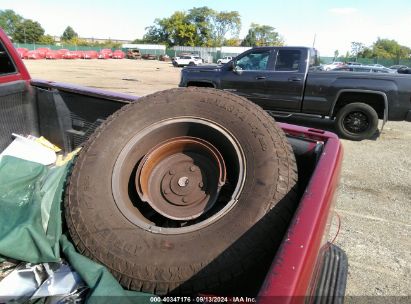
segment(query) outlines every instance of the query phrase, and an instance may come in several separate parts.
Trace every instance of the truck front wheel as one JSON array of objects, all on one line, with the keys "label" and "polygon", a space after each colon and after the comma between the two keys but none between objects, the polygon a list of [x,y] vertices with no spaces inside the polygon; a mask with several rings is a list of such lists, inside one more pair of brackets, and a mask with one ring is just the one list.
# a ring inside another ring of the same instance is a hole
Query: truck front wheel
[{"label": "truck front wheel", "polygon": [[65,201],[65,217],[73,242],[81,253],[106,265],[125,288],[160,294],[190,294],[211,289],[241,275],[245,271],[262,264],[263,260],[269,261],[283,237],[297,202],[296,189],[297,175],[294,155],[283,132],[263,110],[240,96],[207,88],[186,88],[165,91],[143,97],[114,114],[98,129],[83,148],[73,169]]},{"label": "truck front wheel", "polygon": [[337,114],[335,123],[337,130],[341,136],[347,139],[354,140],[360,140],[367,139],[373,136],[377,130],[378,126],[378,115],[375,110],[375,109],[368,105],[363,103],[350,103],[339,110]]}]

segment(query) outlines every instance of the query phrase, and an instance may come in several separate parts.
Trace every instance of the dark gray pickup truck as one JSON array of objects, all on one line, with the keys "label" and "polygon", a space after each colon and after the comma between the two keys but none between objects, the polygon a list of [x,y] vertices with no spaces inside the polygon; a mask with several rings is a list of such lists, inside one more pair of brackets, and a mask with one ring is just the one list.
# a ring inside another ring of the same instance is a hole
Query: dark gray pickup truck
[{"label": "dark gray pickup truck", "polygon": [[211,87],[233,92],[243,96],[253,101],[274,116],[290,116],[297,115],[319,117],[335,120],[336,129],[343,137],[354,140],[360,140],[371,137],[378,130],[378,118],[383,120],[381,129],[387,120],[411,121],[411,79],[410,75],[348,72],[319,71],[315,68],[318,64],[318,58],[316,49],[302,47],[262,47],[249,50],[241,54],[232,61],[222,66],[205,66],[189,67],[182,70],[180,87],[194,86]]}]

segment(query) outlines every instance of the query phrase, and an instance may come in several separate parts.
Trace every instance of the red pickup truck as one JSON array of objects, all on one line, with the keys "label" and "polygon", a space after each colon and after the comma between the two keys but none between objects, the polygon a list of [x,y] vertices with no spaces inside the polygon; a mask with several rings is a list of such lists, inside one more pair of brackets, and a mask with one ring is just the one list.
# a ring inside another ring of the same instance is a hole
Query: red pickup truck
[{"label": "red pickup truck", "polygon": [[[197,274],[187,280],[190,290],[172,289],[161,290],[161,282],[156,285],[138,285],[139,280],[127,280],[120,275],[117,266],[96,257],[94,251],[80,250],[89,257],[105,264],[123,286],[136,290],[148,291],[161,295],[193,295],[202,302],[224,301],[270,303],[342,303],[344,298],[348,265],[346,255],[341,249],[327,241],[335,193],[338,184],[343,154],[342,146],[337,136],[329,132],[286,124],[276,124],[254,105],[227,93],[215,93],[210,89],[178,89],[141,98],[129,95],[66,84],[32,79],[19,55],[4,32],[0,29],[0,153],[12,140],[11,133],[42,135],[68,152],[87,142],[76,163],[65,204],[70,216],[66,216],[71,234],[77,246],[86,236],[75,230],[70,222],[77,211],[83,208],[83,218],[94,208],[88,202],[86,207],[81,205],[81,198],[87,197],[87,190],[94,190],[94,197],[102,196],[102,201],[126,195],[121,191],[122,183],[121,168],[126,162],[118,164],[118,159],[127,158],[135,146],[127,150],[130,141],[141,139],[134,136],[122,149],[111,170],[113,177],[119,172],[117,189],[115,176],[97,192],[87,170],[93,171],[93,164],[97,162],[102,176],[105,170],[104,164],[116,148],[115,143],[122,140],[122,136],[107,137],[117,124],[126,135],[134,121],[125,119],[127,114],[140,112],[143,105],[156,107],[158,96],[166,96],[167,104],[173,104],[173,97],[178,96],[184,99],[188,93],[206,96],[202,103],[210,102],[208,96],[217,96],[222,103],[231,98],[248,109],[251,114],[260,113],[260,117],[253,117],[269,126],[267,133],[277,137],[284,149],[276,152],[287,151],[286,145],[291,147],[289,160],[296,163],[298,171],[298,187],[294,197],[296,207],[291,209],[289,219],[282,235],[262,229],[264,244],[278,238],[280,245],[264,253],[269,262],[259,263],[261,248],[250,248],[256,253],[253,266],[248,268],[240,261],[235,269],[245,268],[235,283],[219,278],[224,284],[208,289],[207,284],[197,288],[189,283]],[[192,197],[184,196],[181,204],[185,203],[189,206],[184,209],[169,208],[156,202],[155,191],[150,188],[157,177],[155,170],[150,171],[150,161],[161,159],[166,154],[188,146],[200,154],[190,166],[189,171],[170,183],[172,191],[188,191],[192,180],[196,178],[200,189],[213,186],[213,182],[195,174],[199,168],[206,170],[207,177],[216,175],[222,183],[214,186],[205,197],[198,191],[193,194],[200,195],[196,202],[211,204],[201,208],[214,208],[212,197],[220,195],[228,184],[233,183],[233,172],[246,181],[244,188],[249,187],[247,195],[249,201],[260,195],[252,189],[280,189],[284,174],[292,174],[292,165],[288,169],[290,173],[284,173],[268,161],[257,167],[258,159],[252,159],[253,154],[246,150],[252,148],[254,138],[260,154],[265,155],[271,148],[257,122],[244,146],[240,141],[221,139],[212,144],[193,135],[197,133],[214,135],[210,139],[226,134],[226,138],[231,138],[230,126],[224,127],[199,118],[184,118],[178,119],[179,125],[169,124],[163,129],[164,124],[155,129],[145,128],[151,139],[156,139],[156,132],[178,132],[177,140],[155,143],[134,171],[133,176],[139,176],[137,190],[151,207],[168,220],[159,225],[153,218],[152,225],[146,225],[131,213],[127,206],[115,205],[129,221],[125,225],[133,224],[147,235],[163,238],[158,248],[151,248],[152,255],[169,254],[169,259],[157,260],[156,265],[178,259],[172,252],[182,234],[186,236],[197,233],[197,238],[192,238],[191,243],[198,244],[198,251],[186,252],[187,258],[195,258],[205,252],[213,252],[213,244],[219,244],[219,235],[228,235],[237,228],[235,223],[217,232],[209,243],[201,243],[201,234],[218,222],[222,223],[232,210],[223,208],[210,217],[188,201]],[[257,178],[261,171],[269,171],[270,166],[279,170],[278,185]],[[131,246],[123,246],[120,239],[113,252],[120,254],[128,253]],[[153,109],[140,116],[143,121],[158,114]],[[136,260],[151,258],[137,255],[140,249],[137,245],[133,248]],[[227,113],[235,112],[236,105],[226,102]],[[190,111],[190,106],[172,108],[168,111]],[[168,188],[162,188],[162,195],[171,201],[175,198],[169,198]],[[238,223],[247,221],[248,213],[236,219]],[[110,236],[110,221],[104,221],[107,228],[106,235]],[[190,136],[181,136],[182,129],[191,131]],[[93,152],[95,145],[103,144],[100,152]],[[235,251],[225,261],[236,260]],[[96,218],[105,217],[102,207]],[[234,203],[232,209],[239,208],[236,202],[241,200],[241,195]],[[181,168],[177,166],[177,173],[169,171],[170,176],[177,175]],[[254,223],[244,234],[248,233],[259,223]],[[145,101],[154,97],[154,106]],[[251,175],[256,177],[248,185],[247,180]],[[109,198],[104,197],[106,191],[113,191]],[[275,206],[269,207],[275,210],[281,205],[281,200]],[[162,177],[161,186],[166,178],[173,180],[174,177]],[[217,114],[205,111],[204,116]],[[208,162],[212,158],[219,166]],[[77,220],[76,225],[88,225]],[[243,116],[239,116],[239,123],[243,123]],[[242,148],[246,157],[240,156]],[[243,129],[244,137],[249,130]],[[91,216],[86,221],[95,221]],[[180,162],[188,162],[184,157]],[[232,152],[231,158],[225,155]],[[232,118],[232,125],[237,124]]]}]

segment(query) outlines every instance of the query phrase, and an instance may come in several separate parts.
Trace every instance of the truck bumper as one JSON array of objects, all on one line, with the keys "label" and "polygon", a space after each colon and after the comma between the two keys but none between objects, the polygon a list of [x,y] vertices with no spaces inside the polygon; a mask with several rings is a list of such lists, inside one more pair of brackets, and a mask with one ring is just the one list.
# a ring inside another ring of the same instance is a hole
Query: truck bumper
[{"label": "truck bumper", "polygon": [[319,278],[317,282],[317,286],[312,303],[318,304],[323,303],[327,303],[340,304],[344,303],[344,298],[346,286],[348,269],[348,260],[344,251],[334,244],[330,244],[329,248],[324,254],[323,264],[319,274]]},{"label": "truck bumper", "polygon": [[409,110],[406,116],[405,120],[409,122],[411,122],[411,110]]}]

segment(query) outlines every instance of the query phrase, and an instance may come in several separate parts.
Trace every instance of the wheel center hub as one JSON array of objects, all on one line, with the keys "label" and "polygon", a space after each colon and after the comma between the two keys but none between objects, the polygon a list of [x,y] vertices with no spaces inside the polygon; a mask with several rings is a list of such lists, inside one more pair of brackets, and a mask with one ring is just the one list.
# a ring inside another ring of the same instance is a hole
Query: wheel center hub
[{"label": "wheel center hub", "polygon": [[178,181],[178,185],[181,187],[185,187],[189,184],[189,180],[188,177],[184,176],[185,177],[181,177]]},{"label": "wheel center hub", "polygon": [[[165,159],[160,165],[165,168],[168,166],[173,166],[171,171],[163,173],[154,173],[153,177],[157,177],[149,182],[154,183],[160,183],[161,187],[160,191],[163,199],[169,204],[177,206],[184,206],[198,203],[200,201],[205,199],[207,195],[202,188],[208,177],[209,178],[214,178],[212,165],[208,164],[208,160],[200,155],[189,153],[183,154],[183,153],[173,155]],[[193,165],[193,161],[195,158],[198,163],[201,163],[201,167],[194,171],[189,170]]]},{"label": "wheel center hub", "polygon": [[343,122],[345,127],[349,132],[353,132],[357,133],[366,130],[369,124],[367,118],[363,113],[359,112],[354,112],[346,116]]},{"label": "wheel center hub", "polygon": [[178,220],[187,220],[199,217],[213,206],[225,181],[226,172],[224,160],[216,148],[206,141],[197,138],[187,137],[178,137],[161,143],[148,152],[139,165],[136,174],[136,188],[141,199],[149,204],[155,211],[168,218]]}]

